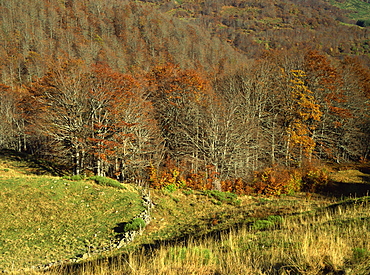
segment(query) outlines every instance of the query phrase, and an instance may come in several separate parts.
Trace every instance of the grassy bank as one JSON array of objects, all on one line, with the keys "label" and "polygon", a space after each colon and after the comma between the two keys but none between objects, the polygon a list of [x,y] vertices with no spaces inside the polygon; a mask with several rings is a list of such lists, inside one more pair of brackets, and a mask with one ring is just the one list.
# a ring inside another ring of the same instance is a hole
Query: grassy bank
[{"label": "grassy bank", "polygon": [[[132,243],[119,249],[97,254],[81,262],[55,266],[45,273],[50,275],[71,274],[81,275],[130,274],[363,274],[369,274],[370,268],[370,210],[369,197],[341,200],[349,194],[357,194],[369,187],[369,169],[361,166],[332,172],[332,188],[336,189],[338,196],[325,196],[312,193],[298,193],[277,197],[255,196],[239,196],[226,192],[174,189],[151,190],[151,198],[155,206],[151,213],[152,221]],[[87,180],[55,176],[55,170],[49,164],[37,162],[20,155],[8,153],[0,156],[0,269],[19,274],[46,274],[29,268],[34,265],[63,260],[88,253],[90,248],[105,247],[118,234],[124,224],[143,209],[140,195],[132,185],[114,183],[106,179]],[[352,189],[349,193],[343,187]]]},{"label": "grassy bank", "polygon": [[360,0],[349,0],[343,1],[331,0],[330,2],[335,6],[349,11],[350,13],[349,15],[351,19],[358,20],[369,20],[370,18],[370,3],[365,2]]},{"label": "grassy bank", "polygon": [[45,264],[50,262],[68,259],[88,252],[89,248],[106,246],[115,235],[114,229],[118,223],[126,222],[142,210],[140,194],[129,185],[122,185],[123,189],[101,186],[90,180],[73,181],[60,177],[45,175],[33,175],[31,166],[26,165],[26,162],[13,162],[3,156],[0,165],[0,270],[16,270],[39,264]]},{"label": "grassy bank", "polygon": [[370,268],[370,208],[369,197],[363,199],[349,201],[313,212],[285,217],[272,216],[258,220],[250,224],[233,228],[218,235],[196,238],[174,244],[164,243],[152,250],[144,249],[129,253],[126,257],[107,258],[97,262],[91,262],[76,270],[59,268],[49,274],[93,274],[97,275],[114,274],[221,274],[351,274],[362,275],[369,274]]}]

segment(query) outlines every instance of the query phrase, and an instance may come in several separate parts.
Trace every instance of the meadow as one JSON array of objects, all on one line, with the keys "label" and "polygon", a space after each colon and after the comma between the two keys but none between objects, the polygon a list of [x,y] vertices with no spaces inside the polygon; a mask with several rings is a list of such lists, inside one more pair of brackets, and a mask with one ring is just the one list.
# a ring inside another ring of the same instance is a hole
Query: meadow
[{"label": "meadow", "polygon": [[142,248],[120,256],[103,258],[98,261],[90,262],[76,268],[64,267],[52,271],[48,274],[97,274],[101,275],[116,274],[240,274],[370,274],[370,235],[369,196],[359,199],[352,199],[310,212],[285,216],[269,216],[251,223],[238,226],[219,233],[196,238],[190,237],[180,242],[163,242],[154,248]]},{"label": "meadow", "polygon": [[[91,255],[88,249],[106,247],[118,234],[117,227],[129,221],[143,209],[139,188],[129,184],[119,184],[108,186],[88,178],[74,178],[55,174],[56,170],[47,164],[41,164],[22,155],[2,154],[0,165],[0,202],[1,214],[0,270],[10,274],[48,274],[52,275],[69,274],[81,275],[136,274],[347,274],[365,275],[370,273],[370,197],[339,197],[316,194],[298,193],[274,197],[238,195],[226,192],[196,191],[188,189],[170,189],[150,190],[154,207],[151,212],[152,221],[133,242],[121,248]],[[369,185],[367,170],[358,171],[354,167],[331,174],[339,191],[340,183],[358,185]],[[47,269],[39,269],[33,267],[57,261],[62,262]],[[74,262],[69,259],[77,257],[81,260]]]},{"label": "meadow", "polygon": [[[72,180],[68,177],[53,176],[46,168],[33,161],[27,161],[24,155],[7,155],[3,153],[0,164],[0,270],[16,270],[71,258],[81,257],[94,247],[101,247],[108,246],[116,234],[113,229],[120,223],[126,222],[142,210],[141,194],[130,185],[122,185],[121,189],[100,185],[92,180]],[[44,175],[35,175],[43,171]]]}]

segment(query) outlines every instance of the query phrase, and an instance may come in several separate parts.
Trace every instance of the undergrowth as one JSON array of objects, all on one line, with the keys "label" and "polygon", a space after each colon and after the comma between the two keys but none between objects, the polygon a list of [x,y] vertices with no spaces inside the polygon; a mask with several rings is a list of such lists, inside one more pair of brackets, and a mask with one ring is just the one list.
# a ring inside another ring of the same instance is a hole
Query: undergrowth
[{"label": "undergrowth", "polygon": [[202,192],[207,196],[215,200],[212,201],[216,204],[220,204],[225,203],[233,205],[238,205],[240,204],[240,200],[238,200],[237,195],[233,193],[228,192],[224,192],[215,190],[206,190]]},{"label": "undergrowth", "polygon": [[[171,193],[179,189],[190,190],[188,189],[199,190],[203,190],[207,195],[216,198],[215,203],[220,203],[225,202],[231,198],[225,198],[225,194],[230,193],[241,195],[256,195],[279,196],[286,194],[291,195],[297,192],[306,192],[313,193],[322,191],[330,182],[329,173],[328,169],[323,165],[318,162],[312,161],[306,161],[296,168],[290,168],[276,165],[259,170],[254,172],[252,178],[244,179],[239,178],[223,180],[218,179],[218,173],[216,173],[214,167],[207,167],[205,171],[200,171],[197,173],[187,173],[175,165],[171,162],[160,170],[151,166],[148,171],[149,177],[149,187],[156,189],[161,189]],[[217,191],[225,191],[218,195]],[[219,182],[219,186],[215,185]]]},{"label": "undergrowth", "polygon": [[146,225],[144,220],[140,218],[136,218],[124,225],[124,232],[132,231],[136,231],[144,228],[145,226]]}]

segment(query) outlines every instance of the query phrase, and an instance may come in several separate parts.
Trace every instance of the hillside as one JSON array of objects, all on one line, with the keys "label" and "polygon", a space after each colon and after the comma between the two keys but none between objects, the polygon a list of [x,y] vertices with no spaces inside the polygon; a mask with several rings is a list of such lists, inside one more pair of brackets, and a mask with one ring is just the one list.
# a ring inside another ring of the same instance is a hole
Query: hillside
[{"label": "hillside", "polygon": [[[369,222],[368,197],[342,200],[317,194],[296,193],[288,196],[273,197],[269,196],[238,196],[232,193],[209,191],[195,191],[187,189],[172,189],[150,190],[154,207],[151,212],[152,222],[146,225],[144,232],[122,248],[103,251],[96,253],[99,249],[108,246],[122,230],[124,224],[131,220],[142,208],[140,197],[133,185],[120,185],[122,189],[98,185],[90,180],[81,180],[47,175],[48,171],[40,168],[36,162],[25,155],[3,151],[1,157],[0,177],[1,215],[1,227],[0,264],[1,270],[12,271],[24,270],[30,274],[40,274],[33,266],[43,267],[55,262],[47,274],[107,274],[103,272],[135,274],[129,272],[165,272],[169,274],[186,274],[187,267],[203,274],[201,270],[218,270],[223,274],[237,270],[235,265],[231,266],[224,262],[212,262],[217,258],[222,260],[234,254],[236,262],[246,253],[255,253],[263,247],[276,258],[260,258],[254,270],[272,269],[277,260],[288,261],[276,252],[283,248],[287,254],[307,253],[309,262],[319,259],[323,266],[305,265],[305,260],[297,258],[293,261],[294,267],[283,265],[278,268],[299,269],[301,273],[328,268],[336,270],[353,269],[359,272],[367,267],[363,265],[370,255],[367,240]],[[338,197],[342,198],[340,184],[369,185],[368,169],[361,172],[350,166],[348,170],[333,171],[331,176],[337,185]],[[295,244],[306,241],[299,238],[305,234],[308,239],[305,252],[297,250]],[[195,263],[193,256],[210,252],[206,261]],[[186,270],[182,273],[175,267],[186,259],[187,264],[183,263]],[[327,244],[344,249],[339,253],[337,249],[325,250]],[[154,263],[160,259],[168,261],[165,267]],[[350,235],[339,233],[351,229],[351,238],[344,237]],[[314,242],[321,250],[316,252],[313,248]],[[302,233],[291,235],[293,228]],[[138,265],[138,261],[143,261],[147,263]],[[254,272],[247,268],[244,272]],[[43,166],[53,167],[50,163]],[[155,257],[148,260],[148,255]],[[328,263],[325,259],[333,261]]]},{"label": "hillside", "polygon": [[190,22],[195,22],[210,31],[214,36],[219,37],[251,58],[255,58],[260,55],[266,50],[306,48],[317,49],[333,56],[339,56],[344,54],[369,55],[368,36],[366,30],[359,28],[355,23],[360,19],[369,19],[368,11],[370,4],[365,1],[358,0],[348,1],[297,1],[293,0],[285,1],[237,1],[233,0],[205,1],[185,1],[142,1],[155,3],[161,10],[174,16]]},{"label": "hillside", "polygon": [[140,72],[145,71],[157,64],[162,64],[168,62],[179,64],[184,68],[192,68],[201,67],[207,70],[217,70],[218,66],[224,63],[226,65],[245,60],[241,55],[237,53],[228,45],[212,35],[205,29],[199,25],[177,19],[160,11],[156,7],[131,1],[45,1],[41,0],[36,2],[32,1],[22,1],[21,3],[9,2],[0,3],[0,20],[3,27],[0,31],[1,37],[5,38],[1,42],[1,82],[8,85],[18,83],[26,83],[44,74],[46,69],[57,59],[81,59],[90,65],[102,62],[121,72]]},{"label": "hillside", "polygon": [[[301,174],[311,170],[320,171],[321,163],[363,162],[368,159],[370,150],[369,129],[370,68],[368,62],[368,29],[357,25],[343,5],[339,8],[326,1],[142,1],[40,1],[0,2],[1,28],[0,78],[0,148],[29,153],[67,167],[71,174],[106,176],[124,182],[144,182],[154,188],[185,186],[192,189],[215,189],[247,195],[256,188],[262,193],[285,193],[306,188],[294,179],[295,168]],[[351,0],[353,9],[358,12],[361,8]],[[284,174],[276,179],[275,174]]]},{"label": "hillside", "polygon": [[365,20],[365,21],[370,19],[370,8],[369,1],[363,0],[353,0],[349,1],[331,1],[330,3],[337,7],[341,8],[342,9],[347,10],[348,14],[348,17],[355,20]]},{"label": "hillside", "polygon": [[[16,270],[63,260],[81,257],[89,251],[89,247],[100,247],[109,246],[116,234],[113,230],[118,224],[129,221],[143,209],[139,191],[128,185],[122,185],[122,190],[96,184],[91,180],[72,181],[65,177],[50,176],[47,170],[33,159],[28,159],[26,155],[7,151],[1,151],[0,158],[0,217],[1,221],[0,230],[1,239],[0,244],[0,270]],[[48,167],[52,167],[49,163]]]},{"label": "hillside", "polygon": [[[365,241],[369,233],[368,207],[370,139],[370,72],[369,1],[353,0],[89,0],[44,0],[0,1],[0,219],[0,269],[14,271],[32,266],[54,268],[51,272],[82,275],[90,267],[98,274],[179,274],[179,270],[189,274],[347,274],[367,274],[370,246]],[[250,259],[249,269],[229,265],[242,259]]]},{"label": "hillside", "polygon": [[1,68],[2,83],[9,84],[30,82],[34,77],[41,77],[45,72],[45,68],[57,58],[76,58],[84,60],[88,64],[105,61],[114,68],[124,72],[146,70],[154,65],[170,61],[184,68],[201,68],[211,73],[226,71],[231,68],[262,56],[266,50],[279,49],[292,50],[306,48],[320,50],[332,56],[355,55],[369,55],[368,34],[366,30],[355,25],[358,18],[366,18],[366,11],[370,4],[359,0],[347,1],[252,1],[221,0],[215,1],[94,1],[63,1],[38,1],[23,1],[17,5],[13,1],[0,4],[1,37]]},{"label": "hillside", "polygon": [[175,241],[158,242],[129,254],[88,263],[79,267],[67,267],[50,274],[91,274],[100,275],[108,273],[115,274],[183,274],[260,274],[346,274],[367,275],[369,270],[369,245],[367,241],[369,237],[369,202],[368,197],[363,199],[351,200],[307,213],[284,216],[271,215],[243,225],[236,226],[228,230],[217,232],[198,238],[193,236]]}]

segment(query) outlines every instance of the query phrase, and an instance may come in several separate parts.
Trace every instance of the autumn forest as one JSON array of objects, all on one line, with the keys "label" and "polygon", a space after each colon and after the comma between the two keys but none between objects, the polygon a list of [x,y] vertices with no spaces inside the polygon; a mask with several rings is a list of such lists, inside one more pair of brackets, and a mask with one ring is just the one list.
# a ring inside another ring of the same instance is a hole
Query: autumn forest
[{"label": "autumn forest", "polygon": [[125,181],[149,180],[155,188],[172,178],[174,183],[196,188],[216,187],[221,182],[231,190],[238,184],[242,185],[257,171],[271,167],[298,167],[314,161],[334,162],[363,161],[370,157],[370,27],[360,27],[348,11],[341,9],[332,3],[344,1],[278,0],[175,0],[130,1],[122,0],[22,0],[0,0],[0,148],[27,152],[62,165],[76,175],[101,175]]}]

